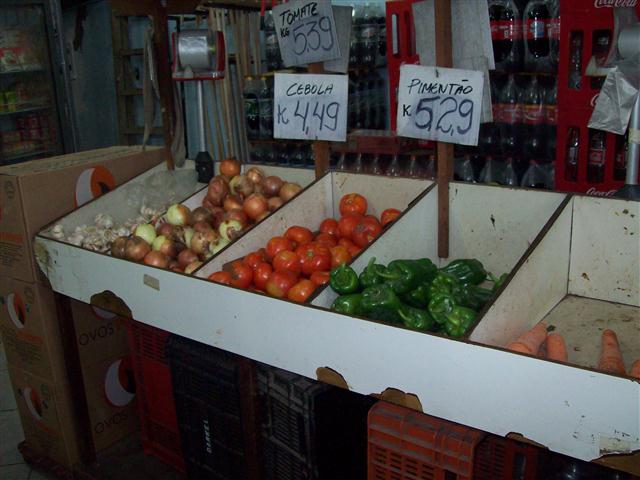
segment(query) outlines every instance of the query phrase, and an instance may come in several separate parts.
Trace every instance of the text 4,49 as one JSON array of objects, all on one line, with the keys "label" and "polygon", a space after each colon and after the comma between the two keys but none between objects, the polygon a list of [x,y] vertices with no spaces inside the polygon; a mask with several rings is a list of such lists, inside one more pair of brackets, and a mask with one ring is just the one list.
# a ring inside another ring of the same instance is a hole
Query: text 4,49
[{"label": "text 4,49", "polygon": [[419,129],[431,132],[432,129],[452,136],[456,134],[464,135],[472,128],[474,109],[474,103],[468,99],[462,99],[459,103],[456,98],[449,96],[444,97],[438,96],[421,98],[412,112],[412,106],[406,104],[402,105],[402,117],[411,117],[415,126]]},{"label": "text 4,49", "polygon": [[324,129],[332,131],[336,131],[338,124],[338,119],[340,111],[340,104],[336,102],[327,103],[323,101],[301,99],[296,101],[294,108],[279,104],[277,105],[276,122],[287,126],[291,121],[298,125],[300,129],[304,134],[308,134],[310,129],[320,132]]}]

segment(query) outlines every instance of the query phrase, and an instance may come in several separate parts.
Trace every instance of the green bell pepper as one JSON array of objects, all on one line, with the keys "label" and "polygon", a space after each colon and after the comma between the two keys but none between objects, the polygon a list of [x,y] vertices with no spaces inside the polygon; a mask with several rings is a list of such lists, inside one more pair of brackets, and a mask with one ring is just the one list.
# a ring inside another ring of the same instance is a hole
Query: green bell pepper
[{"label": "green bell pepper", "polygon": [[452,295],[456,304],[478,311],[483,308],[486,303],[493,297],[495,291],[472,284],[462,284],[454,287],[452,291]]},{"label": "green bell pepper", "polygon": [[359,280],[360,284],[363,289],[376,285],[384,283],[384,279],[378,275],[380,272],[386,272],[386,266],[379,264],[375,264],[375,257],[372,257],[367,265],[359,276]]},{"label": "green bell pepper", "polygon": [[343,264],[332,270],[330,274],[330,286],[335,292],[342,295],[347,294],[355,293],[360,290],[360,286],[357,273],[350,267],[345,264]]},{"label": "green bell pepper", "polygon": [[332,310],[340,313],[352,315],[362,315],[362,294],[358,293],[354,294],[342,295],[336,298],[331,307]]},{"label": "green bell pepper", "polygon": [[458,279],[454,276],[445,272],[440,271],[433,280],[429,286],[428,291],[429,298],[431,298],[435,295],[442,293],[452,294],[455,288],[459,286],[460,283]]},{"label": "green bell pepper", "polygon": [[387,267],[387,271],[379,274],[385,281],[385,284],[389,285],[396,294],[404,294],[417,288],[422,282],[430,282],[437,274],[437,268],[429,259],[421,259],[419,260],[395,260],[389,263]]},{"label": "green bell pepper", "polygon": [[488,274],[481,262],[476,259],[459,259],[451,262],[440,270],[443,272],[448,273],[454,276],[462,283],[470,283],[476,285],[480,284],[488,278]]},{"label": "green bell pepper", "polygon": [[401,318],[398,312],[403,306],[400,300],[391,287],[385,284],[375,285],[366,289],[362,293],[362,310],[364,315],[372,319],[397,323],[401,323]]},{"label": "green bell pepper", "polygon": [[440,292],[431,296],[428,307],[429,312],[438,324],[443,325],[447,322],[447,316],[453,309],[456,305],[453,296],[448,293]]},{"label": "green bell pepper", "polygon": [[397,311],[406,327],[424,331],[429,331],[433,329],[436,323],[428,311],[409,306],[405,306]]},{"label": "green bell pepper", "polygon": [[427,308],[429,301],[429,293],[430,283],[423,283],[415,289],[402,296],[403,301],[412,306],[418,308]]},{"label": "green bell pepper", "polygon": [[489,274],[489,278],[493,283],[494,281],[493,289],[492,287],[493,292],[497,291],[507,279],[508,275],[507,273],[502,274],[500,277],[496,277],[496,276],[490,273]]},{"label": "green bell pepper", "polygon": [[446,322],[444,325],[444,330],[447,335],[456,338],[462,337],[467,331],[475,319],[476,313],[474,310],[460,306],[454,306],[450,312],[446,316]]}]

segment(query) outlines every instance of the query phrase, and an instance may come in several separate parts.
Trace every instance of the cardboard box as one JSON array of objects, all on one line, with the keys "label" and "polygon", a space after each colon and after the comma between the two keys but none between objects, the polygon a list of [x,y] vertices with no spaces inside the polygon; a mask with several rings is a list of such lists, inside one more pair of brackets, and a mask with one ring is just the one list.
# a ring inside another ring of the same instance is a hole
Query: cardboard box
[{"label": "cardboard box", "polygon": [[144,153],[141,147],[119,146],[36,160],[0,168],[0,274],[29,282],[40,281],[44,278],[38,269],[33,257],[32,237],[41,229],[61,216],[86,203],[165,160],[166,149],[149,146]]},{"label": "cardboard box", "polygon": [[9,364],[49,381],[61,382],[67,380],[64,355],[64,350],[53,291],[37,283],[27,283],[4,276],[0,276],[0,330],[3,340],[7,358]]},{"label": "cardboard box", "polygon": [[74,412],[73,402],[69,385],[65,382],[52,382],[33,375],[10,365],[9,372],[17,406],[20,414],[25,439],[30,448],[39,454],[49,458],[70,469],[84,458],[77,422]]}]

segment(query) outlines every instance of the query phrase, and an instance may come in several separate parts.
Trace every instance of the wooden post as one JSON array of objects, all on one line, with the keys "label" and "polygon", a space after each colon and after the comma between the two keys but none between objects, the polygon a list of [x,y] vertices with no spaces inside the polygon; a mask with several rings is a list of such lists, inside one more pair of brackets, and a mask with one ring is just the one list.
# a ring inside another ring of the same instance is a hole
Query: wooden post
[{"label": "wooden post", "polygon": [[[449,258],[449,183],[452,178],[453,166],[453,155],[454,147],[452,143],[437,142],[437,149],[438,215],[438,255],[442,258]],[[436,45],[436,65],[443,67],[452,67],[451,6],[450,0],[435,0],[435,23]]]},{"label": "wooden post", "polygon": [[[313,148],[316,178],[319,178],[329,170],[330,162],[330,153],[329,142],[317,140],[313,144],[312,148]],[[320,74],[325,73],[323,63],[319,62],[320,63],[313,63],[309,65],[309,73]]]}]

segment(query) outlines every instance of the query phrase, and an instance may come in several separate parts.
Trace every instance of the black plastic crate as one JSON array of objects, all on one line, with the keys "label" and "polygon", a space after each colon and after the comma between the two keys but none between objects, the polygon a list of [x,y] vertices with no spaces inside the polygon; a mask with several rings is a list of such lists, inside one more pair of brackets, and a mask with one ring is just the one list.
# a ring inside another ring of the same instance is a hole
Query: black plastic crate
[{"label": "black plastic crate", "polygon": [[305,377],[259,363],[257,370],[258,388],[260,399],[265,479],[272,480],[354,480],[366,478],[367,429],[367,412],[376,400],[343,389],[311,380]]},{"label": "black plastic crate", "polygon": [[177,336],[172,334],[167,343],[166,354],[171,368],[174,396],[181,439],[188,477],[192,479],[255,480],[259,478],[259,458],[258,445],[259,427],[257,416],[254,363],[250,360],[225,351]]}]

